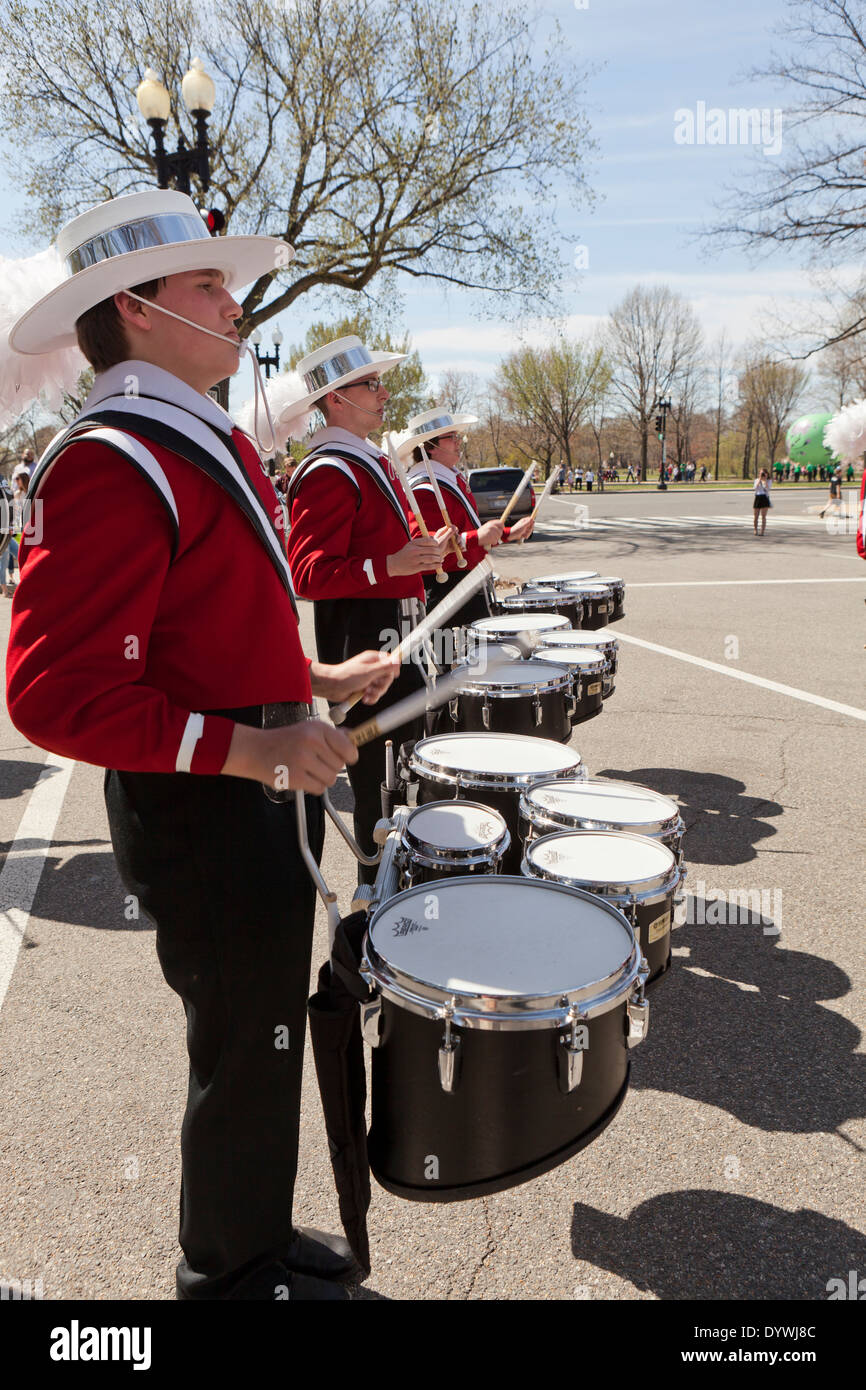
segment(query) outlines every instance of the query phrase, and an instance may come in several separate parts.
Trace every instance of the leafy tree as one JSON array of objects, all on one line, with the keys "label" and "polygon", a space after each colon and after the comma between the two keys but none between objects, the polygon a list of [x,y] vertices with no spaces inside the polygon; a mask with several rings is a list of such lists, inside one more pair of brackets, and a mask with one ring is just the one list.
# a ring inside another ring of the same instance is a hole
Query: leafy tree
[{"label": "leafy tree", "polygon": [[648,290],[638,285],[611,312],[607,341],[613,376],[613,388],[640,437],[642,479],[646,481],[650,424],[661,400],[674,395],[695,372],[702,350],[702,332],[696,316],[687,301],[663,285]]},{"label": "leafy tree", "polygon": [[526,433],[526,440],[517,446],[529,457],[536,456],[545,464],[545,477],[549,472],[555,454],[572,466],[572,443],[575,432],[607,389],[611,375],[600,346],[585,347],[562,337],[547,349],[522,348],[513,353],[500,365],[497,383],[515,421]]},{"label": "leafy tree", "polygon": [[[517,0],[493,7],[456,0],[175,0],[121,0],[109,7],[94,0],[0,0],[4,50],[4,99],[0,116],[8,159],[28,197],[28,223],[53,234],[64,219],[101,199],[153,186],[156,176],[149,131],[138,115],[133,94],[148,65],[175,95],[192,58],[199,55],[216,82],[218,98],[209,126],[213,155],[210,192],[195,188],[201,206],[219,205],[231,232],[278,234],[296,249],[292,265],[257,279],[243,299],[245,333],[315,289],[363,290],[387,269],[495,294],[497,313],[511,301],[516,312],[547,300],[549,286],[559,279],[560,257],[548,210],[552,178],[571,183],[571,201],[589,201],[583,165],[591,144],[579,101],[583,73],[567,60],[558,32],[546,53],[538,53],[536,16]],[[188,144],[195,142],[191,118],[177,103],[171,119]]]}]

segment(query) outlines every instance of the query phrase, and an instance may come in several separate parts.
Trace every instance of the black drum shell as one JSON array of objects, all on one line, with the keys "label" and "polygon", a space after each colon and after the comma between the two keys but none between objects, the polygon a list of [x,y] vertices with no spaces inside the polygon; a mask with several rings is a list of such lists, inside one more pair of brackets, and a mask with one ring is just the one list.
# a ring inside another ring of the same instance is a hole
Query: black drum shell
[{"label": "black drum shell", "polygon": [[[560,1037],[568,1031],[563,1027],[495,1032],[455,1028],[451,1036],[460,1038],[459,1076],[454,1092],[446,1093],[439,1082],[438,1055],[445,1031],[443,1022],[411,1013],[388,999],[382,1001],[383,1026],[380,1045],[372,1049],[372,1121],[368,1142],[371,1171],[384,1189],[413,1201],[456,1201],[505,1190],[555,1167],[594,1139],[614,1116],[628,1088],[629,1058],[626,1036],[626,998],[625,994],[611,1009],[586,1023],[588,1041],[580,1084],[569,1094],[562,1093],[559,1082]],[[437,1159],[438,1177],[425,1178]]]},{"label": "black drum shell", "polygon": [[518,832],[519,802],[523,787],[506,788],[502,787],[481,788],[477,787],[462,787],[451,782],[437,781],[430,774],[419,770],[416,774],[418,778],[417,805],[443,800],[468,800],[484,804],[499,812],[505,821],[510,835],[510,846],[503,857],[500,871],[504,874],[521,874],[522,844]]},{"label": "black drum shell", "polygon": [[613,617],[609,612],[609,600],[593,596],[584,596],[584,617],[581,629],[594,631],[606,627]]},{"label": "black drum shell", "polygon": [[567,690],[539,691],[538,699],[542,717],[540,725],[535,723],[535,697],[532,693],[524,696],[493,696],[487,702],[489,724],[484,723],[485,696],[483,690],[476,694],[461,692],[457,697],[457,718],[450,721],[455,732],[481,733],[486,731],[547,738],[559,742],[568,742],[571,734],[570,696]]},{"label": "black drum shell", "polygon": [[[671,962],[671,929],[673,917],[673,905],[676,889],[672,889],[662,900],[636,904],[634,912],[624,903],[614,902],[631,922],[643,954],[650,968],[649,982],[655,981],[667,971]],[[650,942],[650,935],[653,930],[659,934]],[[604,895],[606,901],[615,902],[611,897]],[[661,930],[665,918],[666,926]]]},{"label": "black drum shell", "polygon": [[[572,720],[573,724],[581,723],[597,715],[602,711],[604,696],[604,681],[603,672],[589,676],[582,674],[580,678],[580,686],[581,694],[580,699],[575,702],[575,710]],[[597,685],[599,689],[593,693],[588,692]]]},{"label": "black drum shell", "polygon": [[[554,612],[567,619],[572,629],[579,630],[584,627],[588,606],[581,595],[561,590],[555,599],[551,597],[545,611]],[[512,613],[525,610],[521,600],[532,596],[532,588],[526,588],[521,594],[512,598],[501,606],[501,613]]]}]

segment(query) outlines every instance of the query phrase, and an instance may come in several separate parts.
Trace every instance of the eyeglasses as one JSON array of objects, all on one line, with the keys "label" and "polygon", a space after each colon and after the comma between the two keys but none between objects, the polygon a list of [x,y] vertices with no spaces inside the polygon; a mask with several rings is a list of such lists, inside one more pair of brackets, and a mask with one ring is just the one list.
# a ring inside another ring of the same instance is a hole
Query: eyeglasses
[{"label": "eyeglasses", "polygon": [[352,383],[343,389],[349,389],[360,386],[364,386],[372,393],[376,393],[382,388],[382,383],[380,377],[376,377]]}]

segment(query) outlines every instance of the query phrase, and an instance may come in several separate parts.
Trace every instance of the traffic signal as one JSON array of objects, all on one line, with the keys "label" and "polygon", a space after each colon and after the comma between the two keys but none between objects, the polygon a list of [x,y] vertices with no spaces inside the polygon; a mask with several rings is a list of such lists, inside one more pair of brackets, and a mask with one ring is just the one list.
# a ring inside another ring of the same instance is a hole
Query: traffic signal
[{"label": "traffic signal", "polygon": [[655,420],[655,427],[656,431],[660,436],[663,431],[663,423],[662,416],[657,416]]},{"label": "traffic signal", "polygon": [[224,212],[214,208],[207,211],[205,220],[209,232],[211,236],[217,236],[225,229],[226,221]]}]

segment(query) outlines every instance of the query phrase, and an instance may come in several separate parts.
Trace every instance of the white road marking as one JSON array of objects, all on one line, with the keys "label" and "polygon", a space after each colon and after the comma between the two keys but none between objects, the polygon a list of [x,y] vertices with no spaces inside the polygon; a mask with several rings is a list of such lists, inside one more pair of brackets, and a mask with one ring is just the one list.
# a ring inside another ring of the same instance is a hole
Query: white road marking
[{"label": "white road marking", "polygon": [[808,579],[804,578],[775,579],[723,580],[693,581],[637,582],[627,584],[627,590],[650,587],[710,587],[752,585],[760,586],[771,585],[839,583],[866,583],[866,575],[859,577],[823,578]]},{"label": "white road marking", "polygon": [[785,685],[774,681],[737,670],[731,667],[631,636],[615,629],[615,635],[618,641],[625,641],[647,649],[724,675],[781,694],[851,717],[866,721],[866,711]]},{"label": "white road marking", "polygon": [[[537,529],[570,532],[614,530],[618,529],[652,531],[737,528],[753,530],[753,521],[750,514],[717,514],[706,516],[678,516],[656,515],[642,517],[590,518],[579,520],[557,517],[541,517],[537,524]],[[773,528],[795,527],[826,531],[827,534],[853,536],[856,529],[852,517],[850,527],[831,531],[820,517],[783,515],[773,518]]]},{"label": "white road marking", "polygon": [[[75,762],[76,761],[48,753],[41,773],[33,789],[0,875],[0,1009],[4,1002],[30,915]],[[29,841],[27,849],[16,849],[17,844]]]}]

